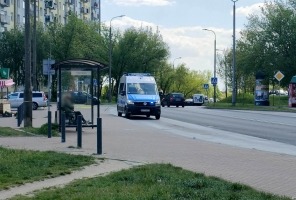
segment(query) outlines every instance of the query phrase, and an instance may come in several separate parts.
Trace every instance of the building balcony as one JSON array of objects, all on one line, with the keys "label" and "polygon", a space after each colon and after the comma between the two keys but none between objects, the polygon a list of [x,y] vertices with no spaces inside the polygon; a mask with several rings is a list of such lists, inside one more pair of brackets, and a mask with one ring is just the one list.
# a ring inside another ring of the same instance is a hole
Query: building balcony
[{"label": "building balcony", "polygon": [[6,14],[0,14],[0,23],[3,24],[10,24],[10,16],[9,16]]},{"label": "building balcony", "polygon": [[10,5],[10,0],[0,0],[0,6],[5,7],[9,7]]}]

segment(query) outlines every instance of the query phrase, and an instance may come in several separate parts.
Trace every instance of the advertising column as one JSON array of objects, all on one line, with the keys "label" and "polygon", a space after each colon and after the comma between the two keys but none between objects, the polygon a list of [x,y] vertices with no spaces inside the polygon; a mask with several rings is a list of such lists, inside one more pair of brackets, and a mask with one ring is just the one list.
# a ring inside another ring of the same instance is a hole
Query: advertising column
[{"label": "advertising column", "polygon": [[258,72],[256,75],[255,91],[254,98],[256,107],[257,106],[269,106],[269,87],[268,83],[265,79],[265,75],[261,72]]},{"label": "advertising column", "polygon": [[289,85],[289,107],[296,107],[296,76],[294,76],[294,78],[293,76]]}]

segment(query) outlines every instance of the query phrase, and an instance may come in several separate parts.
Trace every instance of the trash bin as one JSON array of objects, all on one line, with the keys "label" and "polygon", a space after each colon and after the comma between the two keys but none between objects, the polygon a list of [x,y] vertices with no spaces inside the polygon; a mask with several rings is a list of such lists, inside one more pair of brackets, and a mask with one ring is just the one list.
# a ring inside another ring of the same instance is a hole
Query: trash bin
[{"label": "trash bin", "polygon": [[293,76],[290,82],[289,87],[289,91],[288,96],[289,94],[289,99],[288,104],[289,102],[289,107],[296,107],[296,76]]},{"label": "trash bin", "polygon": [[257,106],[269,106],[269,85],[265,75],[263,74],[265,73],[259,72],[257,73],[256,74],[255,92],[254,97],[256,107]]}]

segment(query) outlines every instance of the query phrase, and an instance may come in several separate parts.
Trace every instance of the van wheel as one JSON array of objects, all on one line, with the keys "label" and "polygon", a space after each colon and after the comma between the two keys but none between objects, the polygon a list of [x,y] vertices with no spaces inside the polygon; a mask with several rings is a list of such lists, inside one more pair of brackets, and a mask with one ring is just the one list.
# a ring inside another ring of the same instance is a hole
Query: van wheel
[{"label": "van wheel", "polygon": [[131,115],[129,114],[127,108],[125,108],[125,118],[129,119]]},{"label": "van wheel", "polygon": [[160,114],[156,114],[155,117],[158,121],[160,118]]},{"label": "van wheel", "polygon": [[150,114],[147,114],[146,117],[149,118],[150,116]]},{"label": "van wheel", "polygon": [[170,107],[170,104],[167,104],[167,107]]},{"label": "van wheel", "polygon": [[185,106],[183,103],[182,107],[184,108]]},{"label": "van wheel", "polygon": [[32,108],[33,110],[37,110],[38,108],[38,104],[35,102],[32,103]]},{"label": "van wheel", "polygon": [[118,112],[118,116],[121,117],[122,115],[122,113],[120,112]]},{"label": "van wheel", "polygon": [[179,105],[176,105],[176,107],[179,107]]}]

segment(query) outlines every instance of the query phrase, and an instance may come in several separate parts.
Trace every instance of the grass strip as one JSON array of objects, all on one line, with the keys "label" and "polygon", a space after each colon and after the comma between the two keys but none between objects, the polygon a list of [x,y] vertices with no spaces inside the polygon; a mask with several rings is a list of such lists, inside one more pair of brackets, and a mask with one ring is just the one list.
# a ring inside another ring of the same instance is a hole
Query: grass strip
[{"label": "grass strip", "polygon": [[[8,127],[0,127],[0,137],[6,137],[25,136],[37,136],[35,135],[43,136],[47,136],[48,132],[48,124],[44,124],[39,128],[33,128],[35,127],[27,128],[23,128],[19,130],[16,130],[12,128]],[[58,125],[56,124],[52,124],[52,136],[54,137],[59,136],[58,127]]]},{"label": "grass strip", "polygon": [[247,186],[236,183],[227,182],[218,178],[205,176],[205,175],[192,172],[167,164],[151,164],[117,172],[103,177],[99,177],[75,181],[63,188],[53,188],[39,192],[32,197],[20,196],[13,198],[15,200],[37,199],[40,200],[50,199],[61,200],[73,200],[71,199],[88,200],[92,199],[109,200],[113,199],[124,200],[152,199],[162,200],[187,199],[216,200],[288,200],[289,198],[282,197],[257,191]]},{"label": "grass strip", "polygon": [[32,136],[32,134],[28,133],[28,132],[16,130],[9,127],[0,127],[0,137],[4,137],[17,136]]},{"label": "grass strip", "polygon": [[22,150],[8,149],[1,147],[0,148],[0,190],[6,189],[13,186],[44,179],[47,178],[55,177],[67,174],[70,174],[72,170],[76,170],[84,166],[89,165],[95,163],[95,159],[93,157],[76,155],[70,155],[62,153],[53,152],[47,151],[49,152],[32,151]]},{"label": "grass strip", "polygon": [[209,104],[205,104],[208,109],[224,109],[241,110],[245,110],[264,111],[268,111],[287,112],[296,112],[296,109],[294,108],[290,108],[286,106],[256,106],[253,104],[248,104],[236,103],[235,107],[234,105],[233,107],[231,103],[226,103],[216,102],[215,104],[213,103]]}]

